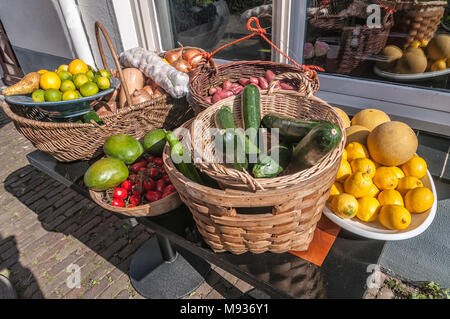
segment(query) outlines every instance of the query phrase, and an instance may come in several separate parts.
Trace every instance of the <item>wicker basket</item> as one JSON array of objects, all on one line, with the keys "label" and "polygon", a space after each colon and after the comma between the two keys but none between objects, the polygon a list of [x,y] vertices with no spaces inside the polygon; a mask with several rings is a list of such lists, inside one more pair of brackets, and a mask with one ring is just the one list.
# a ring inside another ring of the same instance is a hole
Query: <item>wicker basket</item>
[{"label": "wicker basket", "polygon": [[132,208],[125,208],[115,207],[107,204],[104,200],[105,196],[105,192],[98,192],[91,190],[89,190],[90,197],[95,203],[107,210],[116,213],[127,216],[136,217],[152,217],[161,215],[171,211],[177,208],[182,205],[182,203],[178,194],[179,193],[174,193],[160,200],[153,203],[139,206]]},{"label": "wicker basket", "polygon": [[445,11],[445,6],[447,5],[447,1],[438,1],[420,2],[416,0],[412,1],[383,1],[387,6],[395,8],[397,11],[394,16],[395,26],[391,31],[392,33],[388,43],[394,44],[403,49],[409,47],[412,42],[424,40],[428,41],[432,39],[440,24]]},{"label": "wicker basket", "polygon": [[295,78],[303,81],[307,79],[304,75],[297,73],[287,73],[277,76],[271,83],[268,91],[261,91],[261,116],[271,113],[276,113],[296,118],[307,119],[319,119],[329,121],[339,126],[343,133],[342,141],[336,149],[325,157],[313,167],[293,174],[284,171],[283,176],[273,178],[253,178],[251,174],[246,171],[242,172],[228,167],[224,164],[215,162],[215,136],[211,128],[215,128],[214,118],[216,113],[222,106],[226,105],[232,108],[236,126],[243,127],[241,109],[241,97],[232,96],[215,104],[197,116],[191,128],[192,147],[194,151],[195,163],[199,169],[217,181],[222,187],[249,191],[279,189],[290,187],[314,177],[322,171],[326,171],[338,162],[342,155],[346,140],[344,124],[332,107],[322,100],[314,96],[308,97],[304,95],[290,91],[282,91],[274,92],[274,85],[277,81]]},{"label": "wicker basket", "polygon": [[[281,73],[286,73],[291,72],[305,74],[310,74],[310,72],[305,70],[301,70],[297,67],[293,65],[279,63],[267,61],[241,61],[237,62],[233,62],[221,65],[217,67],[206,64],[202,67],[200,67],[192,74],[189,85],[190,93],[188,97],[189,104],[194,108],[195,114],[199,114],[212,105],[205,100],[208,95],[209,87],[222,85],[227,79],[234,82],[242,78],[259,77],[265,75],[266,70],[271,70],[277,75]],[[319,89],[319,81],[317,73],[313,72],[312,85],[312,95]],[[298,87],[300,92],[304,92],[307,89],[297,83],[292,83]]]},{"label": "wicker basket", "polygon": [[[307,250],[313,238],[315,229],[321,215],[340,164],[338,160],[331,166],[324,170],[319,171],[307,181],[301,181],[296,185],[277,190],[250,192],[227,189],[220,190],[200,185],[188,179],[177,170],[170,157],[170,149],[167,144],[163,153],[164,166],[171,181],[177,190],[182,201],[189,207],[200,233],[207,244],[216,252],[223,252],[228,251],[234,254],[239,254],[250,252],[257,254],[266,252],[281,253],[291,250],[302,251]],[[189,121],[181,127],[188,129],[193,121]],[[176,130],[174,134],[179,135],[180,130]],[[190,143],[184,143],[188,148]]]}]

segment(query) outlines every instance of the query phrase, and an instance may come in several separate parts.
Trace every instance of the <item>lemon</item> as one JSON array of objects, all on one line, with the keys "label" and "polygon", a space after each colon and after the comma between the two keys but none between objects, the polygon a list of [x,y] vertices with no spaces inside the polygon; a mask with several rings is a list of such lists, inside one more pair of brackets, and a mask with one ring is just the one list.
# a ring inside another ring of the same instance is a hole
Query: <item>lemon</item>
[{"label": "lemon", "polygon": [[59,90],[59,89],[61,85],[61,80],[59,76],[54,72],[47,72],[43,74],[42,74],[40,78],[40,86],[42,90],[54,89]]},{"label": "lemon", "polygon": [[356,172],[351,175],[345,180],[344,184],[344,188],[345,192],[354,196],[357,198],[360,198],[368,195],[370,191],[372,183],[372,180],[368,174],[360,172]]},{"label": "lemon", "polygon": [[32,97],[33,101],[38,103],[45,102],[45,92],[46,91],[38,89],[40,90],[36,90],[32,93]]},{"label": "lemon", "polygon": [[396,205],[387,205],[381,207],[379,214],[378,219],[383,226],[389,229],[394,230],[401,230],[405,229],[410,225],[411,221],[411,215],[408,210],[404,207]]},{"label": "lemon", "polygon": [[410,44],[411,49],[412,48],[417,48],[421,47],[421,41],[416,40],[414,41]]},{"label": "lemon", "polygon": [[344,182],[352,173],[351,166],[349,162],[343,159],[341,160],[341,164],[339,168],[337,173],[336,180],[339,182]]},{"label": "lemon", "polygon": [[404,206],[404,202],[402,196],[398,191],[390,189],[391,190],[385,190],[381,192],[378,196],[378,200],[379,202],[382,206],[389,205],[395,205]]},{"label": "lemon", "polygon": [[86,64],[86,63],[79,59],[75,59],[69,64],[68,69],[69,72],[74,75],[88,72],[88,67]]},{"label": "lemon", "polygon": [[403,178],[404,176],[405,178],[405,175],[401,168],[394,166],[392,167],[390,167],[394,172],[399,179]]},{"label": "lemon", "polygon": [[367,222],[371,222],[376,220],[381,206],[378,200],[375,198],[368,196],[366,196],[359,199],[358,200],[358,208],[356,216],[361,220]]},{"label": "lemon", "polygon": [[353,160],[351,163],[352,172],[361,172],[366,173],[372,178],[375,176],[376,170],[375,164],[369,159],[367,158],[360,158]]},{"label": "lemon", "polygon": [[357,142],[352,142],[345,147],[347,154],[348,161],[350,162],[356,159],[361,158],[369,158],[369,153],[366,147],[363,145]]},{"label": "lemon", "polygon": [[347,162],[348,159],[347,152],[344,148],[342,155],[342,160],[346,160]]},{"label": "lemon", "polygon": [[398,184],[399,180],[395,172],[389,167],[379,167],[376,171],[373,181],[377,187],[381,190],[396,189]]},{"label": "lemon", "polygon": [[425,39],[421,39],[420,43],[420,47],[423,47],[424,48],[428,46],[429,41]]},{"label": "lemon", "polygon": [[334,198],[333,197],[341,194],[344,193],[344,189],[342,185],[338,182],[335,182],[332,186],[330,192],[329,198],[328,201],[330,201]]},{"label": "lemon", "polygon": [[433,63],[432,64],[430,70],[433,72],[445,70],[447,68],[446,59],[440,59],[438,60],[437,60]]},{"label": "lemon", "polygon": [[333,197],[331,204],[332,211],[338,216],[344,219],[350,219],[356,216],[358,209],[358,202],[355,197],[349,194],[344,193]]},{"label": "lemon", "polygon": [[401,196],[405,196],[408,191],[412,189],[414,189],[418,187],[423,187],[423,183],[417,178],[412,176],[407,176],[401,179],[400,179],[398,183],[397,190],[398,191],[403,195]]},{"label": "lemon", "polygon": [[418,156],[414,156],[414,157],[404,164],[401,167],[406,176],[412,176],[421,179],[427,174],[427,165],[426,161],[422,158]]},{"label": "lemon", "polygon": [[61,101],[62,97],[62,93],[59,90],[51,88],[51,89],[46,90],[44,94],[45,100],[45,101],[50,102],[56,102]]},{"label": "lemon", "polygon": [[380,192],[380,191],[375,184],[372,183],[372,184],[369,191],[368,196],[374,197],[376,198]]},{"label": "lemon", "polygon": [[423,187],[418,187],[407,192],[405,196],[405,205],[408,210],[412,213],[423,213],[430,209],[434,202],[434,196],[431,190],[427,188]]}]

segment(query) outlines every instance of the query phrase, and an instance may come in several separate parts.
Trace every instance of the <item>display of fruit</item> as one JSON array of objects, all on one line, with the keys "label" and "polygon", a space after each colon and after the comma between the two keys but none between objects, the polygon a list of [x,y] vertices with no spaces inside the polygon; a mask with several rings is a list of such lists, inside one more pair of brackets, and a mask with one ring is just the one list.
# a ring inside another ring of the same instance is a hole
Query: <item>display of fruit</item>
[{"label": "display of fruit", "polygon": [[96,191],[104,191],[108,189],[116,187],[126,180],[128,178],[129,172],[127,166],[120,160],[113,158],[104,158],[96,162],[88,168],[84,176],[84,182],[87,187]]},{"label": "display of fruit", "polygon": [[144,148],[140,142],[131,136],[124,134],[117,134],[110,137],[105,141],[103,149],[105,154],[111,157],[121,160],[127,164],[131,164],[141,157],[144,152]]},{"label": "display of fruit", "polygon": [[[424,186],[422,180],[427,174],[427,164],[425,160],[416,154],[418,142],[416,136],[410,127],[404,123],[387,120],[387,114],[384,122],[373,127],[371,131],[360,124],[347,128],[354,138],[346,145],[334,183],[331,189],[327,205],[332,212],[344,219],[350,219],[355,218],[361,222],[375,224],[391,230],[403,230],[408,228],[411,223],[411,214],[421,214],[429,211],[436,199],[432,191]],[[361,123],[369,126],[377,121],[376,115],[386,113],[371,109],[361,113],[357,119],[353,118],[351,123]],[[357,142],[354,135],[359,132],[364,132],[365,136],[359,137]],[[372,113],[374,118],[369,117]]]},{"label": "display of fruit", "polygon": [[366,128],[370,131],[372,131],[378,126],[384,123],[391,121],[390,117],[384,112],[380,110],[374,109],[364,109],[359,112],[352,118],[351,125],[354,126],[359,125],[357,126],[362,126]]}]

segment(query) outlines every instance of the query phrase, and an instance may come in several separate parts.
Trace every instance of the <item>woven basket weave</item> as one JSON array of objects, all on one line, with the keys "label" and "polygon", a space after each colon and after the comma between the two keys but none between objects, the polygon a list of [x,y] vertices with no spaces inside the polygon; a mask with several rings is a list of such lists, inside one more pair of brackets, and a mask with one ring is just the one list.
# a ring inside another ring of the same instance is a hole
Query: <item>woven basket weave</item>
[{"label": "woven basket weave", "polygon": [[261,91],[261,117],[269,113],[276,113],[290,117],[308,120],[313,119],[327,120],[339,126],[343,133],[343,137],[338,147],[324,157],[321,161],[311,168],[292,174],[285,172],[280,176],[275,178],[257,179],[247,172],[243,172],[228,167],[224,164],[215,162],[215,135],[211,128],[215,128],[214,117],[218,110],[223,106],[227,105],[232,109],[235,121],[236,127],[243,127],[243,123],[241,111],[241,96],[235,96],[222,100],[196,116],[194,124],[191,128],[192,145],[196,164],[199,169],[214,179],[224,188],[230,188],[250,191],[276,189],[280,189],[296,185],[300,181],[304,181],[316,175],[322,171],[326,171],[338,161],[342,155],[346,140],[344,124],[332,107],[322,100],[314,96],[308,97],[303,94],[290,91],[274,91],[274,85],[277,81],[295,78],[304,82],[308,78],[298,73],[287,73],[277,76],[271,83],[268,91]]},{"label": "woven basket weave", "polygon": [[[170,149],[167,144],[163,153],[164,166],[171,181],[177,190],[182,201],[189,207],[197,226],[198,230],[207,244],[216,252],[223,252],[228,251],[234,254],[239,254],[250,252],[257,254],[266,252],[281,253],[291,250],[300,251],[306,251],[313,238],[315,229],[321,215],[340,164],[339,160],[325,170],[318,171],[306,181],[300,181],[295,185],[278,190],[250,192],[227,189],[220,190],[200,185],[188,179],[177,170],[170,157]],[[181,127],[188,129],[193,121],[189,121]],[[176,130],[174,134],[179,135],[180,130]],[[183,143],[189,148],[189,143]]]},{"label": "woven basket weave", "polygon": [[[224,82],[228,80],[235,82],[242,78],[258,77],[263,76],[267,70],[273,71],[276,75],[289,72],[305,74],[310,74],[310,72],[299,68],[293,65],[279,63],[267,61],[241,61],[237,62],[233,62],[217,66],[206,64],[201,67],[200,66],[192,73],[189,86],[190,92],[188,99],[190,105],[194,108],[195,114],[198,114],[212,105],[205,100],[208,95],[210,87],[220,86]],[[313,72],[312,85],[312,95],[319,89],[319,81],[317,73]],[[301,83],[292,83],[297,86],[300,92],[305,92],[306,88],[302,87]]]}]

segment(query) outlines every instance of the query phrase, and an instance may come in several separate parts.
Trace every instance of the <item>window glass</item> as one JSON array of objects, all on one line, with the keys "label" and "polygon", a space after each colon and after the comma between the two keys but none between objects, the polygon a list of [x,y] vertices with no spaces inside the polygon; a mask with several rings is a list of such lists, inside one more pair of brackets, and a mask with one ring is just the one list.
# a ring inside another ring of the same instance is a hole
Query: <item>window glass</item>
[{"label": "window glass", "polygon": [[409,1],[331,0],[325,1],[309,0],[307,11],[307,28],[304,47],[304,63],[317,65],[323,67],[327,73],[363,78],[405,85],[437,89],[446,91],[450,90],[450,22],[448,1]]},{"label": "window glass", "polygon": [[[212,52],[223,45],[244,37],[252,32],[247,31],[246,23],[250,17],[255,16],[259,18],[261,26],[268,31],[267,37],[271,39],[272,23],[272,1],[264,0],[215,0],[180,0],[160,1],[156,0],[156,5],[164,51],[180,45],[199,47],[207,51]],[[271,60],[271,48],[259,35],[252,38],[226,48],[218,53],[215,57],[230,60]]]}]

